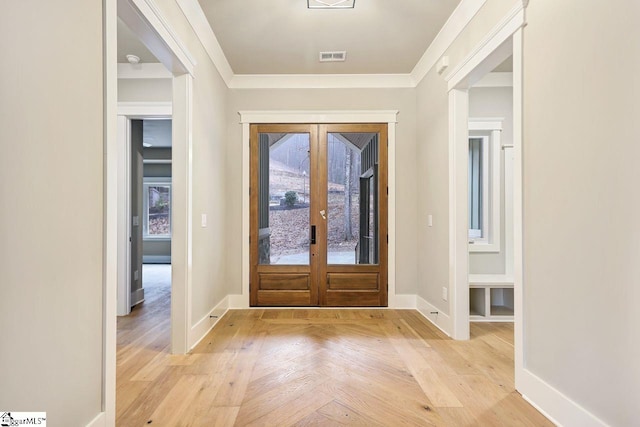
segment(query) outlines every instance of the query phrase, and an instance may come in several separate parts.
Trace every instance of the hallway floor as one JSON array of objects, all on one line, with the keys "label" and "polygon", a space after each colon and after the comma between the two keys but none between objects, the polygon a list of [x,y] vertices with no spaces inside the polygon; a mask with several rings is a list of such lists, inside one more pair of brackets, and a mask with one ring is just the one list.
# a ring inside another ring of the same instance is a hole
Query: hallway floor
[{"label": "hallway floor", "polygon": [[513,324],[472,324],[472,339],[466,342],[452,341],[424,320],[413,310],[231,310],[189,355],[169,355],[169,301],[166,289],[150,287],[144,304],[118,323],[117,426],[236,426],[339,425],[391,426],[402,425],[475,426],[552,426],[513,389]]}]

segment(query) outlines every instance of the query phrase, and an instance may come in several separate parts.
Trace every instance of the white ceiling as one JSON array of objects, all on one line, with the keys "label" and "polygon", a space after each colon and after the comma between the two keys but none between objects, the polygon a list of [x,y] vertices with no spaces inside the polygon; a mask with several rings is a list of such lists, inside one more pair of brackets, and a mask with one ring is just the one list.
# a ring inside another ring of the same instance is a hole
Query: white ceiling
[{"label": "white ceiling", "polygon": [[513,57],[511,56],[508,58],[494,69],[493,72],[513,72]]},{"label": "white ceiling", "polygon": [[140,42],[138,37],[132,32],[120,18],[117,19],[117,27],[118,63],[127,63],[126,54],[132,54],[138,56],[141,63],[157,63],[159,62],[151,52]]},{"label": "white ceiling", "polygon": [[146,119],[143,122],[143,143],[149,145],[154,148],[167,148],[172,146],[172,121],[169,119],[156,120]]},{"label": "white ceiling", "polygon": [[[307,0],[198,0],[235,74],[381,74],[410,73],[460,1],[460,0],[357,0],[354,9],[328,10],[307,9]],[[348,52],[346,62],[319,63],[319,51],[344,51]]]}]

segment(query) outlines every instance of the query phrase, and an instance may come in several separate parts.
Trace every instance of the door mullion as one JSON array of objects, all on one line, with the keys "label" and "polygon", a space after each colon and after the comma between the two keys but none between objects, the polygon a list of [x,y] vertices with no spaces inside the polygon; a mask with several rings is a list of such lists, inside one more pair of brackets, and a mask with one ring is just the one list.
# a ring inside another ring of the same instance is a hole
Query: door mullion
[{"label": "door mullion", "polygon": [[323,233],[321,225],[319,221],[320,199],[318,195],[321,179],[318,164],[319,146],[318,125],[310,125],[310,164],[309,162],[310,170],[310,202],[309,206],[310,212],[309,217],[311,230],[314,225],[316,228],[316,240],[315,244],[310,245],[311,303],[318,305],[320,292],[318,284],[319,283],[322,248],[322,237]]},{"label": "door mullion", "polygon": [[[318,145],[317,143],[318,154],[316,166],[318,177],[318,183],[315,194],[318,205],[314,213],[318,227],[318,234],[317,238],[318,244],[318,255],[317,259],[318,269],[317,283],[319,292],[319,306],[327,306],[326,290],[327,284],[326,280],[327,274],[327,223],[328,201],[327,190],[328,186],[327,182],[328,178],[327,173],[327,140],[328,134],[327,129],[327,125],[322,124],[317,126],[318,130]],[[321,215],[319,211],[324,211],[326,215]]]}]

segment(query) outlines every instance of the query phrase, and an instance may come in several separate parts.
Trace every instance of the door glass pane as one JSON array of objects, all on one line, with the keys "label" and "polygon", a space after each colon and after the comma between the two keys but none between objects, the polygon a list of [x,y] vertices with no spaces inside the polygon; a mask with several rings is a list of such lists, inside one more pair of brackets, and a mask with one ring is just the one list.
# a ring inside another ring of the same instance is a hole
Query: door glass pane
[{"label": "door glass pane", "polygon": [[377,188],[378,162],[378,135],[374,133],[328,133],[327,156],[328,207],[327,264],[378,264],[378,211]]},{"label": "door glass pane", "polygon": [[310,227],[309,214],[310,176],[309,159],[310,141],[309,134],[275,133],[260,133],[259,138],[259,183],[258,187],[259,255],[259,264],[293,265],[310,265]]},{"label": "door glass pane", "polygon": [[469,163],[468,182],[469,224],[469,238],[480,238],[484,237],[482,232],[483,216],[483,184],[482,180],[483,176],[483,155],[482,138],[469,138]]}]

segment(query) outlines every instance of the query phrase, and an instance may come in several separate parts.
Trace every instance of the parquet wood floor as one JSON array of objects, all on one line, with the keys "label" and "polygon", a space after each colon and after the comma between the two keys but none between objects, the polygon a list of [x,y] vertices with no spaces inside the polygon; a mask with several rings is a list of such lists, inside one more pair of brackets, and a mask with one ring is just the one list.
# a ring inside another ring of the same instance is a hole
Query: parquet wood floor
[{"label": "parquet wood floor", "polygon": [[553,425],[513,390],[513,326],[509,324],[472,324],[472,340],[464,342],[450,340],[413,310],[295,310],[287,309],[231,310],[189,355],[179,356],[169,355],[168,303],[165,295],[147,296],[146,307],[135,309],[131,316],[118,319],[117,426],[345,426],[549,426]]}]

